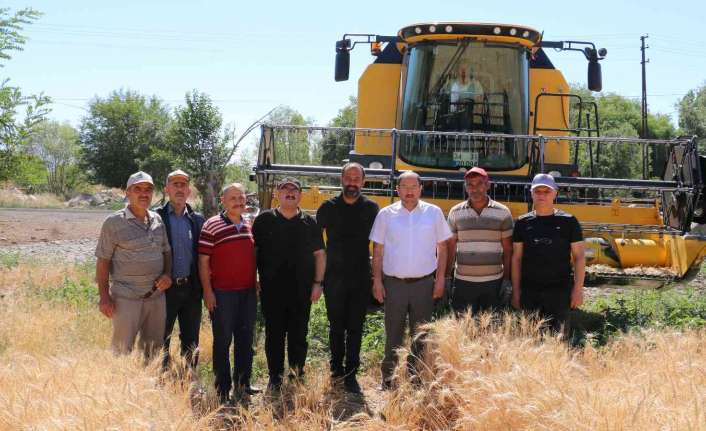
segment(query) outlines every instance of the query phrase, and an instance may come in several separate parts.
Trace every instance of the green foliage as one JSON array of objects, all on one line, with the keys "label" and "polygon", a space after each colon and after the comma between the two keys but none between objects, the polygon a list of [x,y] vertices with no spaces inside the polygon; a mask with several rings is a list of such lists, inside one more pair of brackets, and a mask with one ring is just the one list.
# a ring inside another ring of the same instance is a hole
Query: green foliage
[{"label": "green foliage", "polygon": [[84,181],[82,171],[78,165],[80,149],[78,141],[78,131],[67,123],[62,124],[54,121],[45,121],[40,126],[34,136],[28,142],[28,151],[40,158],[44,165],[47,189],[54,194],[67,196]]},{"label": "green foliage", "polygon": [[28,154],[23,153],[15,156],[12,173],[12,181],[18,186],[25,189],[31,193],[47,190],[47,182],[46,169],[42,160],[38,157]]},{"label": "green foliage", "polygon": [[[322,165],[333,165],[338,166],[343,164],[343,160],[348,159],[349,153],[353,148],[354,139],[350,132],[343,132],[339,134],[331,134],[325,137],[322,143]],[[338,110],[337,116],[329,123],[328,127],[338,127],[351,128],[355,127],[357,111],[357,99],[351,95],[348,105]]]},{"label": "green foliage", "polygon": [[695,135],[703,139],[706,135],[706,82],[696,89],[690,90],[677,104],[679,112],[679,125],[682,129],[684,134],[691,136]]},{"label": "green foliage", "polygon": [[[19,87],[8,85],[9,79],[0,76],[0,181],[12,179],[11,175],[19,170],[16,164],[22,162],[22,157],[18,156],[19,147],[32,133],[49,111],[47,106],[51,100],[42,94],[25,96]],[[0,8],[0,67],[4,66],[1,61],[8,61],[11,57],[10,52],[22,50],[27,38],[22,35],[23,26],[30,24],[41,16],[41,12],[27,8],[11,13],[9,8]],[[19,115],[19,110],[24,110],[24,116]]]},{"label": "green foliage", "polygon": [[582,312],[577,315],[576,324],[572,321],[572,326],[576,326],[578,331],[577,338],[588,337],[601,346],[606,343],[612,338],[621,333],[628,332],[644,328],[666,328],[670,327],[682,329],[702,327],[706,326],[706,295],[702,292],[692,289],[661,289],[659,290],[637,290],[626,293],[616,294],[605,298],[601,298],[584,306]]},{"label": "green foliage", "polygon": [[[277,134],[275,137],[275,162],[283,164],[311,164],[312,160],[320,159],[321,155],[317,148],[312,148],[311,137],[306,131],[287,130]],[[310,119],[304,118],[302,114],[291,108],[286,106],[282,106],[274,110],[269,117],[268,122],[275,125],[311,126],[314,122]]]},{"label": "green foliage", "polygon": [[[172,120],[166,107],[156,96],[149,99],[133,91],[127,90],[117,90],[104,99],[97,97],[89,104],[89,114],[83,118],[80,128],[80,142],[82,163],[93,181],[112,187],[124,187],[128,177],[145,165],[150,165],[153,151],[166,148],[166,135]],[[157,175],[153,175],[155,181],[164,181]]]},{"label": "green foliage", "polygon": [[202,202],[202,212],[208,217],[216,213],[218,208],[218,196],[225,180],[225,168],[235,150],[231,145],[233,141],[233,132],[228,128],[223,126],[222,115],[209,96],[196,90],[185,95],[185,105],[175,110],[175,123],[169,134],[169,151],[181,162],[181,167],[192,175],[192,182],[201,194]]},{"label": "green foliage", "polygon": [[[581,85],[572,85],[571,92],[580,96],[584,102],[596,102],[598,109],[600,135],[604,137],[639,137],[642,125],[641,108],[639,102],[616,94],[601,94],[595,95]],[[628,178],[642,178],[642,165],[641,146],[634,144],[593,144],[594,176],[599,177]],[[670,120],[669,116],[661,114],[648,114],[648,132],[646,138],[655,139],[670,139],[676,136],[676,131]],[[663,147],[652,146],[649,150],[650,177],[661,176],[664,168],[666,153]],[[589,175],[590,167],[588,153],[589,147],[583,143],[579,148],[579,170],[582,175]],[[579,117],[576,105],[572,105],[570,115],[572,127],[578,127]],[[595,127],[595,119],[592,108],[589,112],[591,115],[590,126]],[[582,128],[586,125],[585,110],[582,120]],[[571,147],[571,156],[573,160],[576,149]]]},{"label": "green foliage", "polygon": [[19,264],[20,260],[20,252],[8,252],[2,251],[0,254],[0,269],[9,269],[15,267]]}]

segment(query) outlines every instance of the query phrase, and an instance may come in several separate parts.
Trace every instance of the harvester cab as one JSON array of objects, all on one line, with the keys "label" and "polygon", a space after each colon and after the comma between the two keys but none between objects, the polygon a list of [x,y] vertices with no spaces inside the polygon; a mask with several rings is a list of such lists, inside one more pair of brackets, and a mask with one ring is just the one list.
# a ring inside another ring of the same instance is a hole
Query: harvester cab
[{"label": "harvester cab", "polygon": [[509,207],[515,218],[531,209],[529,186],[532,176],[540,172],[553,174],[560,188],[556,206],[575,215],[582,224],[587,245],[587,266],[589,273],[600,277],[676,279],[694,274],[706,254],[706,237],[691,225],[706,221],[702,173],[706,165],[693,137],[662,140],[600,136],[600,122],[596,103],[572,92],[562,73],[553,66],[548,50],[581,52],[588,62],[588,88],[594,92],[602,89],[601,64],[607,51],[585,41],[545,41],[534,28],[512,25],[445,22],[405,26],[394,36],[347,34],[336,43],[335,81],[349,79],[350,53],[357,45],[368,44],[374,59],[359,78],[355,127],[304,127],[276,124],[263,125],[256,170],[259,203],[264,209],[277,204],[273,192],[278,177],[298,175],[305,185],[301,208],[313,211],[325,200],[340,192],[340,166],[347,161],[359,161],[366,169],[366,194],[383,206],[395,201],[394,187],[399,174],[407,169],[420,173],[423,183],[423,198],[447,210],[465,198],[463,175],[471,166],[481,166],[491,174],[491,197]]}]

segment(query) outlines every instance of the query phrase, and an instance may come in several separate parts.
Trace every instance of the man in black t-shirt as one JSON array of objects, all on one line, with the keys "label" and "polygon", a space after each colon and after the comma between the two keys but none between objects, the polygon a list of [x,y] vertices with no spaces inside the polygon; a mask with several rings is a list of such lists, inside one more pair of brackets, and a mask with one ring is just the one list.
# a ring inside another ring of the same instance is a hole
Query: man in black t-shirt
[{"label": "man in black t-shirt", "polygon": [[343,379],[346,390],[353,393],[360,393],[360,387],[356,379],[356,373],[360,363],[360,352],[364,320],[371,293],[371,272],[369,248],[369,234],[379,209],[378,205],[360,193],[365,181],[365,174],[363,166],[354,162],[343,165],[341,178],[342,194],[324,202],[317,211],[317,222],[321,229],[326,231],[327,239],[327,255],[326,274],[324,280],[324,294],[330,327],[329,340],[331,353],[330,366],[332,379]]},{"label": "man in black t-shirt", "polygon": [[308,348],[307,339],[311,303],[318,301],[321,295],[326,259],[321,231],[313,217],[301,211],[298,206],[301,199],[301,184],[295,178],[284,178],[277,187],[278,208],[261,212],[254,221],[252,230],[256,249],[257,265],[260,282],[260,296],[265,325],[265,348],[269,372],[269,390],[280,389],[284,372],[285,337],[291,378],[302,377]]},{"label": "man in black t-shirt", "polygon": [[534,211],[519,217],[513,229],[512,285],[512,305],[516,308],[538,313],[541,318],[546,319],[553,331],[564,330],[564,334],[568,335],[568,326],[567,319],[570,309],[579,307],[583,302],[583,284],[585,271],[584,243],[580,225],[576,217],[553,207],[558,188],[552,176],[545,174],[538,174],[533,179],[531,189]]}]

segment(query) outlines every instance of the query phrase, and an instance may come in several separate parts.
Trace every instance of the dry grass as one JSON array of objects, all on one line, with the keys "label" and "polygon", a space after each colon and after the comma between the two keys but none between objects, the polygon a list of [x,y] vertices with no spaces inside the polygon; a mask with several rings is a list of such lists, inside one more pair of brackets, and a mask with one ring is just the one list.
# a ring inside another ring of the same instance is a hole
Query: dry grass
[{"label": "dry grass", "polygon": [[13,208],[64,208],[65,206],[62,200],[56,195],[49,193],[42,193],[34,195],[29,195],[19,194],[14,191],[0,188],[0,207]]},{"label": "dry grass", "polygon": [[[79,281],[85,275],[73,267],[21,265],[0,270],[0,283],[6,295],[0,301],[0,429],[352,429],[393,430],[402,429],[515,430],[706,429],[706,332],[650,332],[621,338],[602,349],[571,350],[559,340],[539,336],[536,322],[508,315],[498,322],[485,315],[481,318],[445,319],[429,325],[429,347],[419,387],[411,385],[402,367],[398,368],[399,389],[385,394],[371,389],[380,377],[375,370],[360,379],[365,389],[365,399],[346,396],[331,388],[325,369],[310,369],[305,385],[286,385],[282,397],[256,397],[250,405],[222,413],[209,413],[213,408],[211,390],[197,409],[192,406],[189,383],[160,378],[156,365],[145,367],[139,357],[114,357],[108,350],[110,325],[94,308],[48,300],[37,294],[38,286],[64,286],[67,280]],[[210,361],[210,327],[202,331],[202,362]]]}]

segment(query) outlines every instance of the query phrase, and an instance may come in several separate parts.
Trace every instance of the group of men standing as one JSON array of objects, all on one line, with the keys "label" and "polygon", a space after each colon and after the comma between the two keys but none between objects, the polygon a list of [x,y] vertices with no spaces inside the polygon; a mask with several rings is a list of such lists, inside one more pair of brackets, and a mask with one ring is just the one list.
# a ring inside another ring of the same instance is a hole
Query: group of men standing
[{"label": "group of men standing", "polygon": [[[371,295],[384,306],[386,342],[382,370],[382,390],[392,388],[397,349],[402,345],[408,321],[412,345],[407,367],[414,376],[423,349],[424,337],[416,336],[420,325],[431,319],[435,303],[449,288],[455,313],[500,310],[507,295],[513,307],[539,313],[556,332],[565,326],[569,309],[581,305],[584,273],[583,239],[579,223],[574,217],[553,207],[558,189],[552,177],[541,173],[534,178],[531,188],[534,210],[514,222],[507,207],[489,198],[490,179],[486,171],[476,167],[467,171],[464,178],[468,199],[451,208],[447,220],[440,208],[421,199],[424,187],[418,174],[410,171],[400,174],[397,186],[398,201],[380,210],[376,203],[362,194],[366,171],[359,163],[346,163],[341,172],[342,193],[322,203],[314,219],[299,208],[303,186],[296,178],[285,178],[276,185],[277,207],[260,213],[252,223],[246,216],[246,189],[236,182],[223,188],[221,199],[223,212],[206,220],[186,203],[190,192],[189,175],[180,170],[168,174],[165,192],[170,200],[155,212],[149,210],[154,189],[152,178],[142,171],[132,175],[127,183],[128,206],[105,219],[96,251],[101,312],[114,321],[112,345],[116,352],[130,352],[139,333],[141,347],[149,357],[165,346],[164,365],[169,365],[169,342],[175,321],[179,321],[182,356],[191,368],[197,364],[202,297],[213,325],[213,362],[216,390],[222,402],[260,391],[250,384],[257,301],[259,295],[265,324],[265,344],[270,390],[280,389],[285,375],[285,349],[289,364],[288,379],[302,380],[307,352],[307,334],[311,304],[324,296],[329,322],[330,363],[331,379],[351,393],[361,392],[357,379],[364,322]],[[234,345],[234,368],[230,370],[230,344]],[[372,265],[369,252],[370,240],[373,244]]]}]

